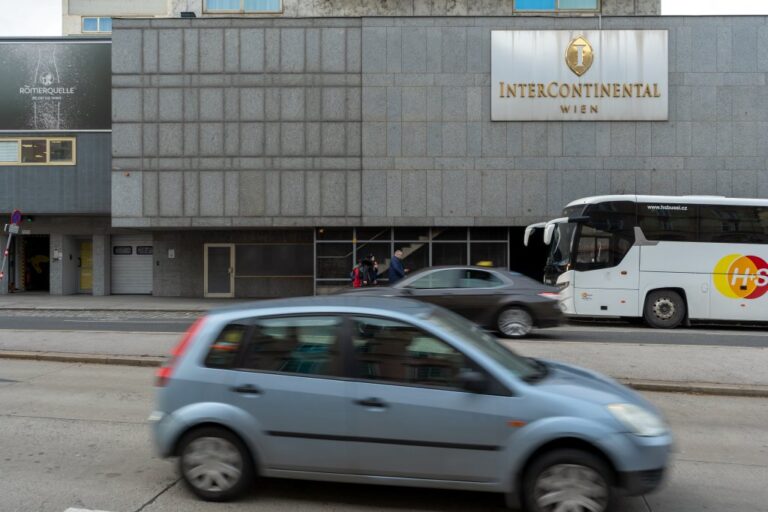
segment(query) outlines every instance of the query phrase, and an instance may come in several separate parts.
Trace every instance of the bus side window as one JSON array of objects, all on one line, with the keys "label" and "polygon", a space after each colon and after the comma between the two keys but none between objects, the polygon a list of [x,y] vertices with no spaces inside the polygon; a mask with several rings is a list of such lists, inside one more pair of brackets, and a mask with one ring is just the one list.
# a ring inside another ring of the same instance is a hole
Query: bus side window
[{"label": "bus side window", "polygon": [[768,243],[768,208],[751,206],[717,205],[701,205],[700,210],[700,240],[704,242],[725,243],[755,243],[764,244]]},{"label": "bus side window", "polygon": [[661,204],[648,204],[638,204],[638,219],[639,225],[648,240],[661,241],[683,241],[692,242],[698,240],[697,205]]}]

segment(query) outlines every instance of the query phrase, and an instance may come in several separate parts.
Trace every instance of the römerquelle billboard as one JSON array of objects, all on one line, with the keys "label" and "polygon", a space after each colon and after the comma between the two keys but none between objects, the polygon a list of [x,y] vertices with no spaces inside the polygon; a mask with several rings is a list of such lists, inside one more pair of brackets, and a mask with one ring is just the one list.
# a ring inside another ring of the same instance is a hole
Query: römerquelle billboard
[{"label": "r\u00f6merquelle billboard", "polygon": [[0,40],[0,131],[6,132],[51,131],[111,131],[111,45],[109,41],[51,39],[47,40]]}]

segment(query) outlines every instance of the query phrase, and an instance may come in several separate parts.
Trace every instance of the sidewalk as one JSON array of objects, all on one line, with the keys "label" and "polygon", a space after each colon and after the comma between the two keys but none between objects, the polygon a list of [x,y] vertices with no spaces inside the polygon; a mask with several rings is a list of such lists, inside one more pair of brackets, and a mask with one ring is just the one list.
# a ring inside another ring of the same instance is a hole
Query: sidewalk
[{"label": "sidewalk", "polygon": [[253,299],[216,299],[159,297],[140,295],[118,295],[102,296],[80,295],[56,296],[34,293],[15,293],[0,296],[0,310],[50,310],[73,311],[111,311],[200,312],[215,308],[224,307],[240,303],[253,302]]},{"label": "sidewalk", "polygon": [[[602,372],[640,390],[760,397],[768,397],[768,348],[626,343],[547,341],[504,341],[522,355],[556,360]],[[161,364],[182,335],[177,333],[148,333],[97,331],[37,331],[0,329],[0,368],[4,359],[12,358],[143,366],[155,366]]]}]

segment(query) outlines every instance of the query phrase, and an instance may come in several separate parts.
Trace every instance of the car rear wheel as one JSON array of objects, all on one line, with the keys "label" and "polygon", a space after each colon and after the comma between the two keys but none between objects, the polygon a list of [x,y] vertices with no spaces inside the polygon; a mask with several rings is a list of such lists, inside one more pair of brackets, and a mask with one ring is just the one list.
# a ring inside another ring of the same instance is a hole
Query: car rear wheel
[{"label": "car rear wheel", "polygon": [[498,316],[497,325],[499,332],[506,337],[513,338],[518,338],[526,336],[530,333],[533,328],[533,320],[530,314],[524,309],[517,307],[510,307],[502,311]]},{"label": "car rear wheel", "polygon": [[647,298],[644,311],[644,317],[647,323],[655,328],[675,328],[683,321],[686,315],[686,306],[685,302],[678,292],[670,290],[657,290],[650,293]]},{"label": "car rear wheel", "polygon": [[198,429],[187,434],[182,441],[180,446],[179,469],[183,479],[190,490],[199,497],[208,501],[227,501],[241,495],[253,480],[254,470],[250,454],[238,437],[223,428],[210,427]]},{"label": "car rear wheel", "polygon": [[544,512],[567,511],[590,512],[608,512],[611,508],[613,495],[612,488],[612,472],[604,461],[588,452],[577,450],[557,450],[546,453],[531,464],[524,475],[522,490],[522,503],[524,512]]}]

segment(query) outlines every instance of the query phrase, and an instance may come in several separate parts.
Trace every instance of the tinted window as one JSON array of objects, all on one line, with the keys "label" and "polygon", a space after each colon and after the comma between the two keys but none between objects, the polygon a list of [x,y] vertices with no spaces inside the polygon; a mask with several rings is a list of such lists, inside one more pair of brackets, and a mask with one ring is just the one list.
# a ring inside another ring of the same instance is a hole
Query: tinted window
[{"label": "tinted window", "polygon": [[650,204],[640,203],[638,207],[638,219],[640,227],[648,240],[669,241],[697,241],[697,206],[684,204]]},{"label": "tinted window", "polygon": [[253,334],[244,355],[242,366],[247,369],[310,375],[324,375],[329,376],[340,375],[341,371],[338,334],[341,321],[338,317],[316,316],[286,317],[262,319],[255,320]]},{"label": "tinted window", "polygon": [[137,246],[136,249],[136,254],[139,255],[152,255],[153,253],[153,246]]},{"label": "tinted window", "polygon": [[487,288],[500,286],[504,284],[500,278],[489,272],[477,270],[467,270],[462,272],[462,276],[459,280],[459,288]]},{"label": "tinted window", "polygon": [[248,328],[247,323],[231,323],[225,327],[212,343],[205,361],[205,365],[209,367],[220,368],[229,368],[233,366],[235,362],[240,349],[245,339]]},{"label": "tinted window", "polygon": [[418,289],[439,289],[454,288],[458,287],[459,278],[463,277],[462,269],[447,269],[427,273],[427,274],[417,278],[413,281],[409,283],[406,287]]},{"label": "tinted window", "polygon": [[408,324],[382,319],[366,317],[354,317],[353,342],[358,376],[363,379],[413,385],[461,388],[457,378],[460,373],[469,368],[467,360],[462,354],[448,344],[421,330]]},{"label": "tinted window", "polygon": [[118,255],[130,255],[134,252],[132,246],[114,246],[113,249],[113,254]]},{"label": "tinted window", "polygon": [[702,242],[738,243],[768,243],[768,208],[760,207],[746,206],[700,205],[699,210],[700,219],[699,230],[699,237]]}]

